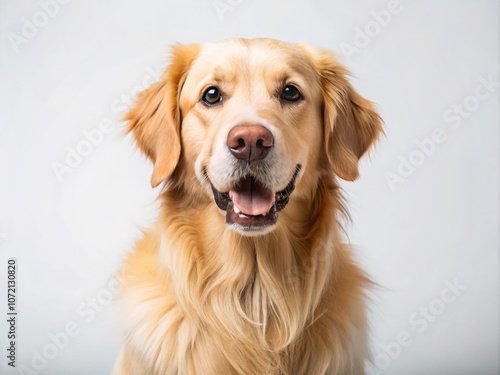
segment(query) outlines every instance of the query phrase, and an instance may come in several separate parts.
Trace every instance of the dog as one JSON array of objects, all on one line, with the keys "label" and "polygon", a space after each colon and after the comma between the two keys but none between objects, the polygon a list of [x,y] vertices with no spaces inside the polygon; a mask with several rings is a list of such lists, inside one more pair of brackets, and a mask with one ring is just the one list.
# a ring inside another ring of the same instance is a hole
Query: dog
[{"label": "dog", "polygon": [[162,184],[161,209],[157,222],[144,236],[128,256],[120,273],[123,285],[119,300],[125,323],[124,343],[113,370],[113,374],[252,375],[365,374],[364,364],[369,356],[365,310],[365,294],[372,282],[354,262],[351,248],[343,241],[341,218],[346,215],[338,179],[353,181],[359,176],[358,162],[382,133],[382,121],[373,104],[358,94],[348,80],[349,73],[329,51],[304,44],[291,44],[271,39],[229,39],[214,43],[172,46],[170,63],[159,81],[140,93],[125,118],[128,132],[132,134],[139,148],[153,162],[152,187]]}]

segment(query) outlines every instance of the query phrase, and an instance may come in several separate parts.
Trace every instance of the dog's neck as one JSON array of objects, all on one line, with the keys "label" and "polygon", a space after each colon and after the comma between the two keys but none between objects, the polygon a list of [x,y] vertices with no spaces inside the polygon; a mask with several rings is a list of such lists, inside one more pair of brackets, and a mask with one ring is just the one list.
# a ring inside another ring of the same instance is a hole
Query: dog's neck
[{"label": "dog's neck", "polygon": [[[213,202],[195,204],[185,201],[184,197],[189,196],[178,189],[167,189],[163,194],[163,228],[157,228],[161,234],[159,255],[173,285],[179,304],[189,319],[198,324],[210,325],[218,332],[226,332],[233,341],[235,337],[248,344],[258,342],[268,348],[278,350],[290,344],[303,329],[320,313],[319,308],[330,281],[328,278],[335,263],[335,252],[331,244],[339,244],[340,233],[336,233],[339,196],[338,188],[332,179],[324,179],[317,186],[315,197],[309,207],[304,207],[305,202],[292,199],[286,209],[279,214],[278,225],[272,232],[259,236],[244,236],[227,228],[223,215]],[[214,313],[204,313],[205,309],[216,310],[220,320],[205,322],[203,317],[213,317]],[[259,337],[249,339],[251,332]],[[322,243],[313,242],[317,238],[322,238]],[[206,218],[219,218],[211,221]]]}]

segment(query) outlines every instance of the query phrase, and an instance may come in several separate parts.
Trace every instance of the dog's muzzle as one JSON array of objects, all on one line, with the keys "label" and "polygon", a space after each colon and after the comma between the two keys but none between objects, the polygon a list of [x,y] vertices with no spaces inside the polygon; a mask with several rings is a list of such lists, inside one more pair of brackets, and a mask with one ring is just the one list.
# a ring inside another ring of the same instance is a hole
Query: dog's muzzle
[{"label": "dog's muzzle", "polygon": [[301,164],[297,164],[295,170],[291,179],[285,188],[277,192],[273,192],[252,175],[247,175],[236,183],[234,187],[227,192],[220,192],[212,185],[212,189],[217,206],[222,210],[226,212],[226,223],[234,226],[238,229],[247,232],[260,231],[277,223],[278,216],[278,212],[284,209],[289,201],[290,196],[294,190],[296,180],[301,168]]},{"label": "dog's muzzle", "polygon": [[[278,212],[284,209],[288,202],[291,194],[295,188],[295,183],[302,165],[297,164],[290,181],[284,189],[277,192],[271,189],[265,175],[262,171],[273,167],[267,158],[273,149],[275,140],[271,131],[264,126],[243,124],[233,127],[228,134],[226,144],[227,148],[235,162],[235,167],[240,172],[231,174],[241,176],[231,184],[229,190],[224,192],[218,191],[211,182],[211,185],[215,201],[218,207],[226,212],[226,223],[232,226],[236,231],[251,232],[260,232],[277,223]],[[210,182],[208,176],[205,170],[205,175]]]}]

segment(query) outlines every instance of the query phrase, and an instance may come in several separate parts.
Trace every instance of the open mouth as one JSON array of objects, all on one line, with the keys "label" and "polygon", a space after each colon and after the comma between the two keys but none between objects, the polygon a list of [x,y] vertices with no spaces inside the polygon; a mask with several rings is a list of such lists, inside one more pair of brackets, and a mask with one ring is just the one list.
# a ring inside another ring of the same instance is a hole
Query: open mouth
[{"label": "open mouth", "polygon": [[245,176],[232,188],[227,192],[220,192],[212,185],[212,190],[214,195],[214,199],[217,205],[221,210],[226,211],[226,223],[235,225],[240,229],[244,231],[257,231],[269,226],[273,225],[277,222],[278,212],[284,209],[288,202],[291,194],[295,188],[295,182],[301,168],[301,164],[297,164],[293,175],[287,186],[282,191],[274,192],[266,187],[254,177],[250,175]]}]

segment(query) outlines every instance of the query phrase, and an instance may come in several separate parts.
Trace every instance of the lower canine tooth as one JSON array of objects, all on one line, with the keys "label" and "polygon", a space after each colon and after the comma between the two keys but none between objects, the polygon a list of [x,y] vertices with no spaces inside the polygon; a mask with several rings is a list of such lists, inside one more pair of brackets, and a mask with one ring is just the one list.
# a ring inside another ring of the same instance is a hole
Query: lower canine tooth
[{"label": "lower canine tooth", "polygon": [[233,209],[234,211],[234,212],[238,214],[238,213],[242,212],[241,211],[235,204]]}]

